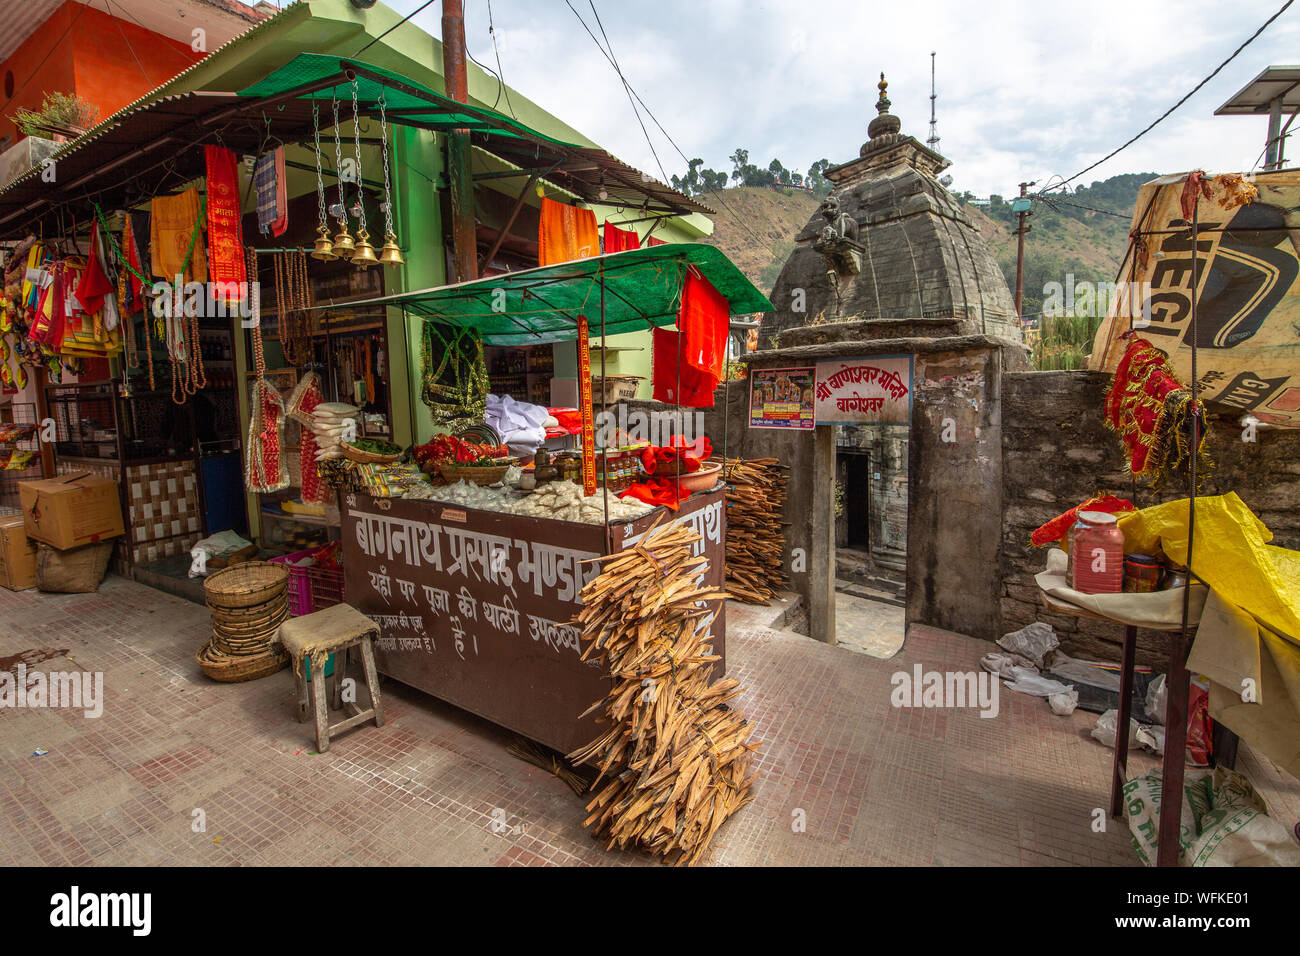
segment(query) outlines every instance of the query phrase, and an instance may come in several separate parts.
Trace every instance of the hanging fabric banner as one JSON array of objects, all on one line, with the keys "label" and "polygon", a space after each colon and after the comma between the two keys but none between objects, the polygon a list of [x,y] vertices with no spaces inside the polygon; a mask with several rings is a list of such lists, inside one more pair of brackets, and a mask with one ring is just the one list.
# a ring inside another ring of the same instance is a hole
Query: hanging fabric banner
[{"label": "hanging fabric banner", "polygon": [[[1148,182],[1138,192],[1128,248],[1117,287],[1095,339],[1089,369],[1115,371],[1130,342],[1124,335],[1131,327],[1166,355],[1177,380],[1190,384],[1192,343],[1196,342],[1199,398],[1208,403],[1210,412],[1248,413],[1274,427],[1300,428],[1300,338],[1295,333],[1300,314],[1300,172],[1289,170],[1248,175],[1172,175]],[[1191,214],[1197,210],[1197,329],[1191,329]]]},{"label": "hanging fabric banner", "polygon": [[582,471],[584,496],[593,496],[597,489],[595,461],[595,438],[588,320],[584,315],[578,315],[578,369],[579,405],[581,413],[582,437]]},{"label": "hanging fabric banner", "polygon": [[237,172],[237,158],[232,150],[220,146],[206,145],[208,251],[210,280],[214,286],[213,297],[216,302],[240,302],[243,297],[242,289],[247,280],[241,229],[241,214]]}]

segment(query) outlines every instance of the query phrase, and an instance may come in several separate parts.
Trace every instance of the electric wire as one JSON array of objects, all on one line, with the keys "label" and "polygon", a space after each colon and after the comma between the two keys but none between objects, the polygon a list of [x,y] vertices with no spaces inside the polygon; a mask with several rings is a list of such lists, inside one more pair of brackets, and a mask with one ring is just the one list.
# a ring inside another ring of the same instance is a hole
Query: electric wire
[{"label": "electric wire", "polygon": [[1145,128],[1110,153],[1059,183],[1050,188],[1059,189],[1110,159],[1138,140],[1170,115],[1202,88],[1259,36],[1293,4],[1294,0],[1287,0],[1281,7],[1207,76],[1177,102]]},{"label": "electric wire", "polygon": [[[625,88],[632,94],[673,148],[689,166],[690,160],[664,128],[655,115],[624,78]],[[749,225],[747,221],[732,209],[718,190],[710,186],[709,191],[733,219],[739,225],[757,242],[766,243]],[[599,50],[617,71],[617,66],[602,46],[581,16],[568,0],[566,4],[591,38]]]},{"label": "electric wire", "polygon": [[392,32],[410,20],[432,4],[435,0],[425,0],[427,1],[379,35],[372,39],[352,55],[354,57],[358,56]]}]

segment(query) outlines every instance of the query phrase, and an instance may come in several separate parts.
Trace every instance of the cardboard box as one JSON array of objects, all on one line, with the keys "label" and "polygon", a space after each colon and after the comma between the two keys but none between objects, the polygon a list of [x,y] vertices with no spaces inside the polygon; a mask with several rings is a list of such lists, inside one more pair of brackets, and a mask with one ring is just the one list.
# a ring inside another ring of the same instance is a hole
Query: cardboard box
[{"label": "cardboard box", "polygon": [[85,472],[79,472],[46,479],[19,482],[20,501],[28,537],[44,542],[56,548],[67,549],[110,539],[124,533],[123,513],[118,484],[115,480]]},{"label": "cardboard box", "polygon": [[13,590],[27,589],[35,586],[36,545],[27,536],[23,517],[19,515],[0,518],[0,586]]}]

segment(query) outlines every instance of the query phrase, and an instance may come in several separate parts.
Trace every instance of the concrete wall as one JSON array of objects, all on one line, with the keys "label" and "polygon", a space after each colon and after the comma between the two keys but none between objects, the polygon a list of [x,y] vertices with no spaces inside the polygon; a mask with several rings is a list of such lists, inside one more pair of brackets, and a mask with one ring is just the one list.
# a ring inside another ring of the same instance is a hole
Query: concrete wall
[{"label": "concrete wall", "polygon": [[[1117,626],[1044,613],[1032,575],[1045,567],[1046,553],[1028,543],[1033,529],[1099,491],[1109,491],[1142,507],[1187,495],[1184,488],[1173,488],[1160,495],[1134,482],[1125,465],[1119,440],[1102,422],[1102,406],[1111,378],[1104,372],[1020,372],[1003,377],[1002,414],[1003,499],[1000,606],[1002,631],[1010,631],[1034,620],[1045,620],[1056,629],[1067,652],[1082,657],[1117,660],[1123,631]],[[1300,432],[1259,432],[1256,444],[1242,442],[1242,430],[1233,421],[1211,422],[1208,448],[1217,465],[1202,490],[1206,495],[1235,491],[1274,533],[1277,546],[1300,549]],[[1138,661],[1146,664],[1167,661],[1167,636],[1154,632],[1138,631]]]},{"label": "concrete wall", "polygon": [[989,639],[996,638],[1000,596],[997,575],[1001,530],[1002,481],[1000,383],[1001,351],[953,352],[917,356],[912,425],[909,447],[908,495],[907,620]]}]

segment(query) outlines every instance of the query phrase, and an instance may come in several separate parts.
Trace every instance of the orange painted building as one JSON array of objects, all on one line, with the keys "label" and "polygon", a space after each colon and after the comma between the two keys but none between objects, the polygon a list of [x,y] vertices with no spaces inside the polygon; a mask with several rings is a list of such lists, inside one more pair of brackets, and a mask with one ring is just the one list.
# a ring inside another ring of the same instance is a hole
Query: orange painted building
[{"label": "orange painted building", "polygon": [[0,45],[0,151],[23,138],[10,117],[20,108],[39,110],[47,92],[73,93],[97,107],[101,121],[203,58],[207,53],[268,15],[264,7],[257,9],[229,0],[116,0],[22,0],[17,10],[7,13]]}]

